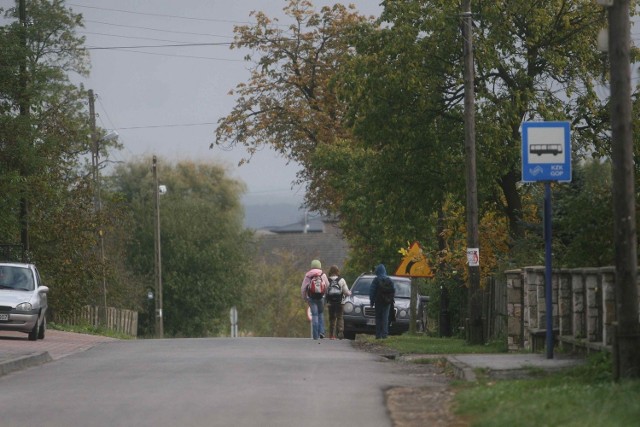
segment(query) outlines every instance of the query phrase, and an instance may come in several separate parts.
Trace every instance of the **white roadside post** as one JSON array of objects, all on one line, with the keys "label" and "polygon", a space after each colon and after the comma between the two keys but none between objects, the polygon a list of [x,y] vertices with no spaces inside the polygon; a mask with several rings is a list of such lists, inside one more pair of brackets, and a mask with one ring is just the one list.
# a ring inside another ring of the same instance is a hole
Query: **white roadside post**
[{"label": "white roadside post", "polygon": [[236,306],[233,306],[230,310],[231,335],[232,339],[233,338],[237,337],[238,333],[237,328],[238,314]]}]

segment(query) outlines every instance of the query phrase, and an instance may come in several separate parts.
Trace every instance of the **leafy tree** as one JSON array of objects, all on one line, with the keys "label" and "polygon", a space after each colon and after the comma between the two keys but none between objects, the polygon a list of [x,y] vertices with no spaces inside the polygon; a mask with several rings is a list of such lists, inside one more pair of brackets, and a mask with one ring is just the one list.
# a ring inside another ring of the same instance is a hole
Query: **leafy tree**
[{"label": "leafy tree", "polygon": [[479,4],[475,45],[477,62],[478,136],[480,155],[493,160],[484,171],[495,177],[504,198],[503,209],[508,217],[513,237],[523,237],[521,225],[522,197],[517,187],[520,176],[520,125],[523,120],[570,120],[573,132],[573,152],[576,159],[582,154],[592,152],[605,154],[608,140],[606,132],[606,105],[597,93],[602,66],[602,58],[595,46],[598,32],[605,24],[601,6],[587,0],[540,0],[536,1],[502,1],[490,4]]},{"label": "leafy tree", "polygon": [[[367,239],[359,245],[369,249],[370,254],[359,252],[359,256],[376,256],[375,251],[393,255],[407,239],[423,241],[426,248],[438,249],[437,215],[449,193],[463,194],[464,183],[461,110],[452,106],[445,95],[451,76],[451,64],[458,62],[459,52],[452,43],[442,43],[452,30],[445,27],[430,32],[432,37],[426,36],[415,20],[425,16],[417,3],[387,3],[380,21],[394,20],[391,26],[361,25],[351,39],[357,54],[345,58],[337,78],[341,98],[348,104],[347,119],[357,139],[349,144],[358,161],[349,168],[335,167],[331,184],[345,189],[338,211],[344,219],[341,223],[349,239]],[[425,51],[439,55],[440,61],[434,61]],[[439,13],[433,10],[429,16],[437,17]],[[366,153],[367,159],[359,158],[360,153]],[[325,162],[328,169],[333,162]],[[402,8],[404,13],[396,15]]]},{"label": "leafy tree", "polygon": [[0,82],[0,162],[9,192],[19,201],[19,218],[23,244],[28,247],[29,202],[42,194],[33,191],[42,189],[38,183],[46,175],[67,174],[76,164],[78,152],[88,148],[88,135],[82,102],[83,94],[69,82],[67,72],[86,73],[87,52],[82,48],[83,39],[75,36],[75,29],[81,24],[80,17],[67,10],[61,1],[52,2],[39,0],[34,0],[26,3],[25,12],[20,15],[17,7],[6,10],[5,17],[9,22],[0,33],[3,48],[0,54],[0,66],[2,70]]},{"label": "leafy tree", "polygon": [[[160,200],[164,330],[168,336],[212,336],[222,332],[227,323],[228,311],[231,306],[238,305],[249,278],[250,261],[252,257],[249,232],[242,228],[242,208],[238,197],[244,189],[241,184],[226,177],[223,169],[217,166],[184,162],[171,165],[159,160],[158,179],[169,190]],[[112,178],[112,190],[120,194],[133,216],[130,241],[127,246],[127,268],[138,278],[141,286],[138,290],[141,305],[147,289],[154,289],[154,186],[150,167],[151,161],[124,164],[117,168]]]},{"label": "leafy tree", "polygon": [[[38,263],[51,290],[50,304],[53,310],[64,315],[83,305],[94,301],[98,294],[98,282],[93,283],[92,279],[100,277],[101,262],[96,252],[98,221],[92,200],[94,194],[89,175],[82,170],[83,160],[91,150],[89,119],[85,104],[88,95],[69,81],[69,73],[87,74],[89,57],[83,46],[84,40],[75,33],[82,24],[81,17],[65,7],[64,1],[24,0],[24,14],[17,7],[2,10],[5,25],[0,28],[0,152],[0,185],[3,189],[3,196],[0,200],[0,234],[11,243],[22,241],[32,259]],[[103,222],[108,222],[110,217],[106,216]]]},{"label": "leafy tree", "polygon": [[553,232],[555,260],[558,266],[569,267],[577,267],[590,266],[595,267],[615,265],[614,260],[614,241],[611,192],[612,183],[610,162],[589,161],[579,165],[575,170],[571,184],[560,185],[554,188],[553,216],[554,228]]},{"label": "leafy tree", "polygon": [[246,286],[239,309],[239,324],[243,333],[255,336],[303,337],[309,337],[309,322],[305,311],[307,306],[302,301],[300,297],[300,287],[301,281],[300,270],[296,267],[299,254],[284,251],[280,251],[277,255],[281,261],[268,264],[262,263],[257,264],[252,279]]},{"label": "leafy tree", "polygon": [[311,209],[326,208],[336,195],[328,187],[323,185],[324,172],[313,164],[312,154],[339,139],[349,137],[349,130],[342,125],[344,106],[337,98],[331,83],[337,67],[350,50],[344,31],[367,19],[341,5],[323,8],[320,13],[313,11],[311,2],[304,0],[291,0],[284,11],[294,22],[286,27],[261,12],[253,13],[256,25],[237,27],[235,39],[232,48],[244,48],[252,51],[245,58],[253,62],[250,81],[237,85],[235,92],[239,97],[231,113],[219,121],[216,133],[216,144],[244,145],[250,155],[264,145],[268,145],[288,158],[303,165],[299,178],[308,183],[307,203]]}]

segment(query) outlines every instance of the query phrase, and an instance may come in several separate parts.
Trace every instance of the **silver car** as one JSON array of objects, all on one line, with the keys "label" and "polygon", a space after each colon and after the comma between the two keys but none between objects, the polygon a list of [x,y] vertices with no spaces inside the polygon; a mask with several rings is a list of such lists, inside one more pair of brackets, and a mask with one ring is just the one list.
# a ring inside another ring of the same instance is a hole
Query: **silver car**
[{"label": "silver car", "polygon": [[0,331],[17,331],[27,333],[30,340],[44,339],[46,328],[47,295],[49,288],[43,285],[37,269],[34,264],[18,263],[2,263],[0,265]]},{"label": "silver car", "polygon": [[[344,337],[348,339],[355,339],[356,333],[375,334],[375,308],[370,306],[369,295],[370,286],[376,275],[370,274],[362,274],[355,281],[351,288],[351,296],[347,297],[343,307]],[[390,335],[399,335],[409,330],[410,316],[411,279],[406,277],[390,276],[394,283],[395,291],[394,303],[395,321],[390,322],[389,331]],[[417,313],[416,325],[417,331],[423,332],[426,327],[426,307],[429,297],[417,295]]]}]

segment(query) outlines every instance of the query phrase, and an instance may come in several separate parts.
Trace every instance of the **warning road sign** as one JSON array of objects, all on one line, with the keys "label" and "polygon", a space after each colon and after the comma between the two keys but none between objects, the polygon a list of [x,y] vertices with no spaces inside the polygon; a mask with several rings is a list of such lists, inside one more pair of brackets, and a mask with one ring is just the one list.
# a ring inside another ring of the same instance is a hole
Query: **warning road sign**
[{"label": "warning road sign", "polygon": [[433,277],[433,273],[423,252],[422,249],[417,242],[414,242],[400,264],[395,273],[396,276],[415,277],[426,277],[428,278]]}]

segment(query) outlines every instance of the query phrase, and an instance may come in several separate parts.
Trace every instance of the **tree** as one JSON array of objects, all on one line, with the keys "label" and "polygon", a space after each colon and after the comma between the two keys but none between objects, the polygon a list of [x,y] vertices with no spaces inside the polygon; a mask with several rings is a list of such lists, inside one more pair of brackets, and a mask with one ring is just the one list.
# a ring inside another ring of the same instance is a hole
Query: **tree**
[{"label": "tree", "polygon": [[[263,12],[252,13],[257,23],[252,26],[240,26],[235,29],[236,36],[231,48],[236,49],[245,48],[253,51],[246,56],[247,61],[253,61],[249,82],[238,84],[235,91],[238,96],[235,106],[229,115],[218,121],[215,144],[243,145],[247,148],[249,156],[261,147],[267,145],[303,166],[298,179],[308,182],[307,205],[313,210],[326,209],[335,196],[323,183],[324,172],[314,167],[311,156],[317,151],[341,138],[349,139],[349,130],[342,125],[344,106],[337,98],[331,84],[336,68],[350,49],[345,33],[356,24],[365,21],[364,17],[341,5],[323,8],[320,13],[313,11],[311,2],[304,0],[291,0],[284,11],[294,22],[285,28],[276,20],[271,20]],[[261,55],[256,60],[253,55]]]},{"label": "tree", "polygon": [[[522,238],[522,193],[517,186],[520,176],[520,125],[523,120],[571,120],[576,158],[585,153],[607,154],[606,107],[596,90],[602,68],[602,58],[592,44],[604,22],[600,7],[588,1],[539,0],[533,2],[517,1],[481,2],[474,10],[475,25],[474,40],[476,64],[476,109],[480,206],[487,203],[497,206],[508,217],[513,241]],[[458,146],[459,124],[447,126],[447,119],[459,121],[462,96],[462,42],[459,27],[459,3],[439,0],[417,0],[402,2],[386,2],[380,21],[384,30],[371,32],[357,45],[355,83],[347,88],[357,95],[348,104],[358,112],[356,126],[362,129],[358,134],[382,141],[377,130],[385,126],[403,136],[412,129],[420,129],[427,147],[433,139],[434,129],[438,125],[443,135],[454,135],[440,139],[443,145],[434,153],[447,161],[450,168],[458,163],[447,152]],[[414,98],[422,102],[422,108],[403,108],[400,122],[392,113],[400,106],[415,103]],[[423,118],[421,127],[411,120],[411,115]],[[440,124],[425,114],[430,108],[432,117],[442,117]],[[406,86],[397,85],[396,81],[407,82]]]},{"label": "tree", "polygon": [[476,11],[478,15],[476,41],[479,140],[482,157],[493,159],[488,170],[495,177],[504,198],[504,207],[514,238],[522,237],[521,219],[522,199],[516,185],[520,179],[520,126],[523,120],[570,120],[574,136],[573,147],[574,159],[587,152],[603,153],[608,139],[606,133],[606,104],[598,95],[596,90],[602,68],[602,59],[594,45],[599,29],[605,25],[599,5],[587,0],[564,1],[558,0],[533,1],[501,1],[490,5],[481,3]]},{"label": "tree", "polygon": [[[244,290],[248,283],[251,257],[250,234],[242,228],[242,208],[238,197],[244,189],[241,184],[226,177],[224,169],[219,166],[182,162],[172,166],[159,159],[158,175],[160,182],[168,188],[167,194],[162,196],[160,202],[162,257],[164,332],[170,336],[214,336],[223,331],[230,306],[239,304]],[[133,216],[131,240],[127,246],[127,268],[146,286],[137,290],[140,300],[145,299],[147,289],[153,289],[154,236],[153,227],[153,184],[149,160],[144,162],[130,163],[118,167],[112,177],[112,190],[120,194]]]},{"label": "tree", "polygon": [[554,221],[554,264],[560,267],[576,268],[586,266],[598,267],[614,265],[613,219],[611,215],[612,210],[611,189],[611,163],[592,160],[575,166],[571,183],[559,185],[554,187],[553,217]]},{"label": "tree", "polygon": [[88,72],[88,55],[83,46],[84,40],[75,33],[82,24],[81,16],[66,8],[63,1],[20,0],[17,7],[1,11],[7,23],[0,30],[0,176],[3,196],[0,200],[0,234],[11,243],[21,241],[31,260],[37,262],[44,277],[51,290],[50,307],[61,314],[66,314],[96,298],[97,285],[91,281],[100,275],[101,263],[95,252],[98,230],[96,213],[92,201],[94,193],[90,175],[82,169],[84,156],[91,151],[89,120],[85,105],[86,91],[70,82],[69,73],[84,75]]},{"label": "tree", "polygon": [[268,263],[258,263],[242,297],[242,302],[239,308],[239,322],[242,332],[254,336],[303,337],[309,337],[309,324],[305,310],[307,305],[303,303],[300,297],[300,285],[302,279],[296,261],[300,256],[300,254],[285,251],[279,251],[275,255],[279,258],[278,262]]},{"label": "tree", "polygon": [[66,72],[86,73],[87,53],[82,46],[83,39],[76,36],[75,28],[81,25],[80,15],[75,15],[65,8],[62,1],[20,0],[18,7],[7,10],[4,17],[10,21],[1,34],[3,49],[0,55],[0,65],[3,77],[0,81],[1,148],[2,154],[0,161],[9,178],[10,190],[20,198],[18,214],[22,242],[26,251],[30,249],[29,229],[30,203],[36,196],[31,190],[39,186],[33,182],[42,178],[42,172],[64,173],[74,166],[77,152],[87,147],[86,123],[82,118],[82,93],[69,82]]}]

